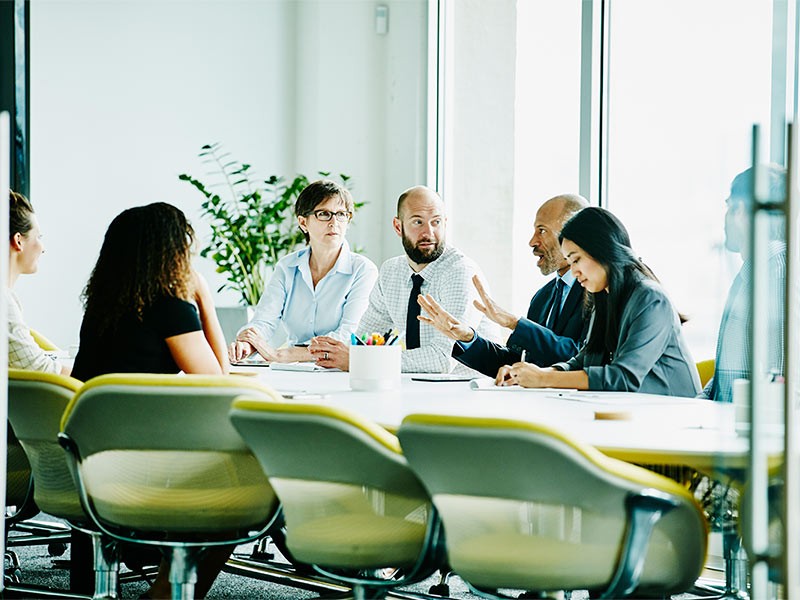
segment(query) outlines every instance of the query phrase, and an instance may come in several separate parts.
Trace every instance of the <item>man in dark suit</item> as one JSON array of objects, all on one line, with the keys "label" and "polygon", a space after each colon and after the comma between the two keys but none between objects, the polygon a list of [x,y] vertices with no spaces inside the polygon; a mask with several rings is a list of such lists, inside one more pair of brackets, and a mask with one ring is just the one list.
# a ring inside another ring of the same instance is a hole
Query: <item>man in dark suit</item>
[{"label": "man in dark suit", "polygon": [[526,317],[520,318],[499,307],[488,295],[477,277],[472,278],[482,302],[475,301],[475,306],[491,320],[513,331],[504,346],[487,340],[476,334],[473,329],[460,323],[440,307],[433,297],[420,297],[419,302],[426,314],[419,318],[455,340],[451,355],[465,365],[494,378],[501,366],[518,362],[524,350],[526,361],[541,366],[547,366],[569,359],[578,353],[579,346],[586,337],[588,322],[583,313],[583,289],[577,284],[562,253],[558,239],[562,227],[569,218],[589,204],[582,196],[567,194],[548,199],[537,211],[533,235],[529,243],[534,255],[538,257],[537,266],[544,276],[556,272],[557,276],[540,289],[532,298]]}]

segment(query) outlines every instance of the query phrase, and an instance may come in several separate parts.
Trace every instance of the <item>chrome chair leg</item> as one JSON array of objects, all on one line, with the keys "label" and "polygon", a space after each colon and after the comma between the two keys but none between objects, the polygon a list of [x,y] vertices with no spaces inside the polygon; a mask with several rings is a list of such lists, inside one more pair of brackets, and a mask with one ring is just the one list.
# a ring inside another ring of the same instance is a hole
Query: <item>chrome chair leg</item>
[{"label": "chrome chair leg", "polygon": [[389,588],[374,587],[367,585],[363,585],[355,584],[351,590],[351,594],[346,597],[350,597],[354,600],[382,600],[386,598],[389,592]]},{"label": "chrome chair leg", "polygon": [[119,599],[119,559],[116,541],[105,537],[95,531],[91,536],[94,555],[95,587],[93,599]]},{"label": "chrome chair leg", "polygon": [[199,552],[198,548],[174,546],[172,548],[169,579],[171,584],[171,594],[173,600],[193,600],[195,586],[197,582],[197,559]]},{"label": "chrome chair leg", "polygon": [[747,590],[748,570],[748,561],[746,553],[742,545],[742,540],[738,533],[736,526],[729,524],[722,529],[722,546],[725,569],[725,585],[723,589],[714,595],[706,595],[702,593],[708,590],[701,586],[695,589],[701,593],[704,600],[750,600]]},{"label": "chrome chair leg", "polygon": [[725,578],[726,583],[722,598],[741,600],[750,600],[747,591],[747,556],[742,544],[742,539],[736,530],[732,528],[727,528],[723,532],[723,552],[725,563]]}]

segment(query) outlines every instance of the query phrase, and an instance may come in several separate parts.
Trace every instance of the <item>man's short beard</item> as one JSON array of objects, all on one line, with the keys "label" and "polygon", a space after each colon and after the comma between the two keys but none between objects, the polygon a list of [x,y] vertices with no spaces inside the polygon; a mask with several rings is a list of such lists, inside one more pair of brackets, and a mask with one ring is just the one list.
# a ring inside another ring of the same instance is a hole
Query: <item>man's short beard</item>
[{"label": "man's short beard", "polygon": [[403,231],[402,239],[402,243],[405,251],[409,259],[416,264],[425,264],[430,263],[438,259],[444,253],[444,242],[441,240],[437,242],[434,247],[427,251],[422,250],[416,247],[411,241]]},{"label": "man's short beard", "polygon": [[545,276],[549,275],[554,272],[558,271],[560,264],[554,257],[548,254],[545,254],[543,263],[540,268],[540,272]]}]

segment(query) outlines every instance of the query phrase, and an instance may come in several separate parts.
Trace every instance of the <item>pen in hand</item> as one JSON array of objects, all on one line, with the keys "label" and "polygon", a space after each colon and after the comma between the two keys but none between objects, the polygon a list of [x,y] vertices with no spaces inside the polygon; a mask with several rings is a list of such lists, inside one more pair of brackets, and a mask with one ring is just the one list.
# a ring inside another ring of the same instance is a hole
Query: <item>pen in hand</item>
[{"label": "pen in hand", "polygon": [[526,362],[526,350],[523,349],[521,353],[520,363],[521,362]]}]

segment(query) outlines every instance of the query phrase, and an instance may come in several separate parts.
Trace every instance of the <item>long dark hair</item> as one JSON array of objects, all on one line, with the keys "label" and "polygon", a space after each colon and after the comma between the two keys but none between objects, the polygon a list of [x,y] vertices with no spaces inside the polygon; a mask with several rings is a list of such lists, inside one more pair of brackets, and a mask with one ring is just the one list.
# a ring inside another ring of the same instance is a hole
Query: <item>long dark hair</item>
[{"label": "long dark hair", "polygon": [[140,321],[144,312],[156,299],[165,296],[189,300],[192,293],[191,250],[195,234],[182,211],[169,204],[160,202],[125,210],[116,217],[108,227],[98,259],[82,295],[85,310],[84,321],[90,323],[99,336],[115,328],[123,316],[133,313]]},{"label": "long dark hair", "polygon": [[579,212],[564,225],[559,238],[560,242],[566,239],[571,241],[602,266],[606,272],[608,292],[586,293],[587,310],[595,310],[594,323],[586,345],[586,351],[601,353],[613,353],[617,346],[622,312],[627,301],[638,282],[643,278],[658,281],[652,271],[632,252],[629,233],[619,219],[607,210],[599,207],[588,207]]}]

